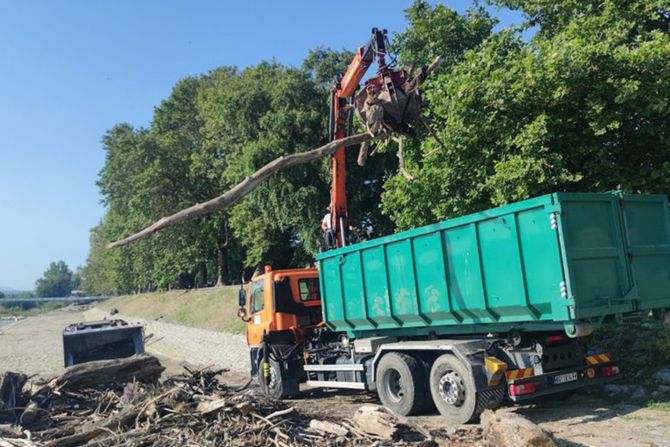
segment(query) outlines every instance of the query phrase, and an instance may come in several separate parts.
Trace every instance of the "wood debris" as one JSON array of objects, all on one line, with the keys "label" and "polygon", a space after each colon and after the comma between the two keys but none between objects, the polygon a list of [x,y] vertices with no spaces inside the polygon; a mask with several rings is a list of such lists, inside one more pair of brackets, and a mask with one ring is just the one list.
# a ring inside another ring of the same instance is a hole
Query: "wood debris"
[{"label": "wood debris", "polygon": [[381,406],[373,405],[364,405],[357,410],[353,417],[353,422],[360,430],[380,437],[384,439],[392,439],[396,437],[399,427],[395,417]]},{"label": "wood debris", "polygon": [[53,380],[49,385],[54,389],[59,391],[86,388],[115,382],[120,383],[130,382],[134,380],[150,382],[157,380],[165,369],[155,357],[149,356],[133,356],[125,358],[108,360],[93,361],[72,366],[61,376]]},{"label": "wood debris", "polygon": [[[169,377],[160,384],[156,379],[158,360],[149,356],[140,356],[125,364],[119,381],[107,373],[118,367],[118,361],[91,362],[69,370],[62,376],[39,386],[26,383],[14,397],[15,407],[5,406],[0,421],[0,447],[67,447],[83,445],[108,446],[248,446],[312,446],[384,444],[387,440],[349,420],[318,420],[302,414],[284,403],[267,399],[248,384],[240,388],[229,387],[222,380],[225,370],[197,369],[187,366],[182,374]],[[418,445],[427,439],[419,432],[404,425],[402,430],[397,427],[393,428],[393,441],[398,444]],[[92,381],[96,369],[105,372],[97,375],[98,380]],[[148,375],[142,368],[154,371]]]}]

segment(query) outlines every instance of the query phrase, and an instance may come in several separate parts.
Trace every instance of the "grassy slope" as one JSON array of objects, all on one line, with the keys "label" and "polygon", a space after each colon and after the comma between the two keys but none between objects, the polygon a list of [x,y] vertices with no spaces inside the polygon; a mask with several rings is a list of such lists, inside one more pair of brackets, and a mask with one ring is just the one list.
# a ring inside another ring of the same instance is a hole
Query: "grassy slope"
[{"label": "grassy slope", "polygon": [[160,317],[162,321],[200,328],[238,333],[243,333],[246,325],[237,316],[237,291],[239,286],[230,286],[228,287],[208,288],[196,290],[180,290],[172,291],[120,296],[102,303],[97,307],[106,310],[117,308],[121,314],[149,319],[154,319]]}]

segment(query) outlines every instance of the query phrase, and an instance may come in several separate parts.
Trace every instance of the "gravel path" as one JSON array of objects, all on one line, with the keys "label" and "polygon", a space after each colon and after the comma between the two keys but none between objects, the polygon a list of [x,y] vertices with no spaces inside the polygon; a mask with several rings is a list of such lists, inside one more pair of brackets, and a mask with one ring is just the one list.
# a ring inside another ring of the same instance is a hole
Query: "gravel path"
[{"label": "gravel path", "polygon": [[110,316],[108,312],[99,310],[71,307],[41,315],[33,316],[0,328],[0,371],[16,371],[49,379],[64,372],[63,363],[62,332],[67,325],[78,322],[115,318],[145,324],[145,336],[151,335],[146,344],[146,350],[160,359],[169,374],[181,372],[184,362],[200,367],[209,366],[229,368],[231,379],[243,380],[249,373],[249,354],[244,336],[165,323],[120,315]]},{"label": "gravel path", "polygon": [[116,314],[112,316],[107,312],[94,308],[87,310],[84,314],[86,321],[106,319],[122,319],[128,322],[137,322],[145,326],[145,336],[151,336],[146,345],[146,351],[160,358],[167,358],[177,362],[185,362],[198,366],[213,366],[227,368],[232,372],[242,374],[249,373],[249,353],[245,337],[241,335],[195,328]]},{"label": "gravel path", "polygon": [[67,325],[83,320],[82,308],[69,307],[50,313],[30,317],[0,328],[0,371],[13,371],[45,377],[50,377],[59,374],[63,371],[62,331]]}]

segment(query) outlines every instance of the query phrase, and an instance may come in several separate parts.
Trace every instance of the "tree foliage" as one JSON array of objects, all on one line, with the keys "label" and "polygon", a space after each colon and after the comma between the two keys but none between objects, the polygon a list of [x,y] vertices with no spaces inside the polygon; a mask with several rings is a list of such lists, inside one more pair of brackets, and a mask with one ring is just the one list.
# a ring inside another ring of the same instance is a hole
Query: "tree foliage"
[{"label": "tree foliage", "polygon": [[[670,40],[667,30],[668,14],[662,12],[660,2],[651,7],[649,2],[578,2],[510,1],[502,2],[508,6],[522,8],[540,29],[529,42],[524,42],[517,30],[504,30],[491,34],[478,46],[466,52],[461,60],[431,82],[425,93],[431,116],[446,147],[427,157],[422,157],[439,147],[432,138],[426,138],[411,157],[417,180],[411,183],[397,175],[385,185],[384,208],[402,229],[554,191],[604,191],[619,187],[631,192],[670,193],[670,144],[668,140],[670,87]],[[422,23],[410,23],[410,28],[420,27]],[[432,20],[439,16],[433,9]]]},{"label": "tree foliage", "polygon": [[[269,263],[278,268],[308,265],[320,249],[321,233],[319,225],[329,199],[330,164],[325,162],[298,166],[274,176],[228,212],[193,220],[159,233],[151,238],[117,250],[104,250],[104,243],[134,232],[161,217],[224,192],[269,161],[281,155],[310,149],[327,142],[328,101],[331,83],[328,78],[345,69],[351,55],[320,48],[310,54],[300,69],[265,62],[242,70],[230,67],[221,67],[202,76],[183,79],[177,83],[171,95],[157,107],[150,128],[136,129],[126,123],[115,126],[102,138],[107,160],[98,181],[107,212],[101,224],[92,230],[89,260],[82,272],[84,288],[91,293],[125,292],[201,285],[219,278],[220,282],[236,281],[244,267],[254,268]],[[375,222],[378,231],[391,231],[389,220],[378,211],[370,213],[368,201],[379,203],[382,183],[390,168],[383,164],[359,170],[350,179],[352,224]]]},{"label": "tree foliage", "polygon": [[69,296],[72,289],[72,278],[73,274],[70,270],[65,262],[61,260],[57,262],[52,262],[44,273],[42,278],[38,279],[36,283],[36,295],[39,297],[65,297]]},{"label": "tree foliage", "polygon": [[[661,0],[498,0],[490,3],[523,11],[527,22],[521,27],[496,30],[497,20],[477,4],[461,15],[444,5],[417,0],[405,11],[409,26],[393,37],[399,65],[424,65],[441,55],[443,63],[422,89],[426,112],[442,145],[424,128],[415,140],[405,141],[405,162],[415,181],[397,174],[397,157],[382,143],[363,169],[355,164],[355,150],[348,152],[347,186],[350,224],[371,229],[376,236],[546,193],[558,191],[605,191],[616,187],[632,192],[670,193],[670,31],[670,12]],[[319,249],[319,222],[330,199],[331,161],[295,167],[272,178],[227,212],[186,222],[125,248],[104,250],[104,243],[131,234],[165,215],[220,194],[276,156],[317,147],[326,141],[330,91],[334,77],[344,72],[353,53],[319,48],[310,52],[299,69],[267,61],[243,69],[221,66],[206,74],[182,79],[156,109],[151,124],[145,129],[119,123],[103,137],[106,160],[98,182],[107,211],[101,223],[91,231],[91,253],[82,273],[82,288],[91,293],[127,292],[235,281],[244,267],[255,268],[267,262],[282,268],[308,264]],[[535,34],[525,41],[524,29]]]}]

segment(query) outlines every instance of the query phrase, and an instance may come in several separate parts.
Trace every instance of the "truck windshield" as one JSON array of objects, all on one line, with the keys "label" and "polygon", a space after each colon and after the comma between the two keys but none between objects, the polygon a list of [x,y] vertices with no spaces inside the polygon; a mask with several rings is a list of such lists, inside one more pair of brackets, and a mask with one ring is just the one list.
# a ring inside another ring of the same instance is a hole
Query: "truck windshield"
[{"label": "truck windshield", "polygon": [[318,278],[307,278],[305,279],[301,279],[298,281],[300,298],[302,302],[309,301],[320,300],[319,283]]},{"label": "truck windshield", "polygon": [[251,312],[252,314],[263,310],[264,305],[263,298],[264,285],[264,281],[262,279],[256,281],[252,283],[250,292],[251,298]]}]

